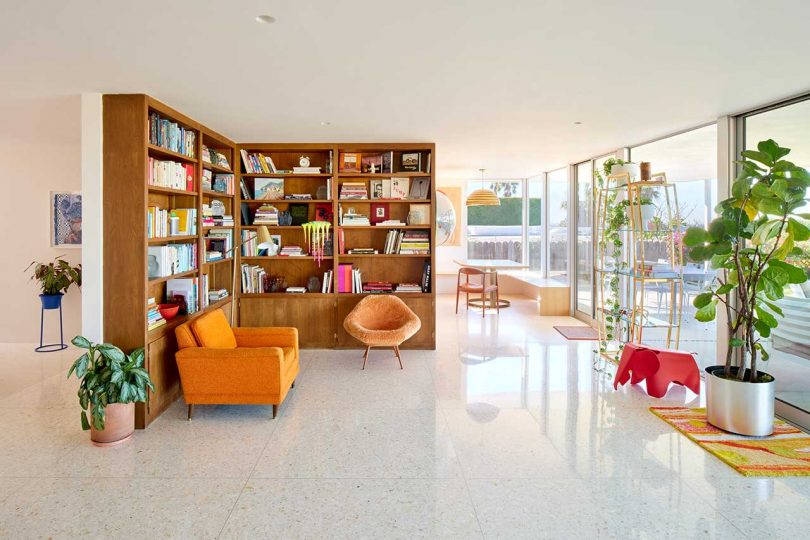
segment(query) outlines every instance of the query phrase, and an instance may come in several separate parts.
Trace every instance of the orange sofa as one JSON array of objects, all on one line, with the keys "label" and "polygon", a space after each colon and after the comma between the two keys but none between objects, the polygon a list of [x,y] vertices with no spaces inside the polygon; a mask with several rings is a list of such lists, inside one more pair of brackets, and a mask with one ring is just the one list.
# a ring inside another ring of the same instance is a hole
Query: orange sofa
[{"label": "orange sofa", "polygon": [[223,311],[215,310],[178,326],[175,330],[178,346],[176,357],[184,398],[188,406],[188,419],[192,417],[194,404],[273,404],[273,419],[280,405],[294,384],[299,371],[298,330],[290,327],[244,328],[231,328]]}]

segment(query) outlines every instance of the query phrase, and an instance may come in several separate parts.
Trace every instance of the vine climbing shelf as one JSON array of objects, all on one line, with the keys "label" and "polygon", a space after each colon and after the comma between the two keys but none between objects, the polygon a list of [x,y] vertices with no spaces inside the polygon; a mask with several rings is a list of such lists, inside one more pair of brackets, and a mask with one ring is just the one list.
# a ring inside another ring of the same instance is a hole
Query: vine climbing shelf
[{"label": "vine climbing shelf", "polygon": [[[683,303],[682,250],[676,238],[680,223],[676,185],[668,182],[664,173],[653,175],[649,181],[634,181],[628,173],[608,175],[604,185],[597,189],[596,240],[595,274],[597,295],[596,312],[599,340],[599,356],[608,361],[617,361],[624,343],[642,343],[646,330],[663,332],[663,336],[656,334],[651,338],[663,343],[665,348],[678,348]],[[658,296],[657,316],[651,314],[646,302],[649,292]],[[666,299],[666,314],[660,314],[661,304]]]}]

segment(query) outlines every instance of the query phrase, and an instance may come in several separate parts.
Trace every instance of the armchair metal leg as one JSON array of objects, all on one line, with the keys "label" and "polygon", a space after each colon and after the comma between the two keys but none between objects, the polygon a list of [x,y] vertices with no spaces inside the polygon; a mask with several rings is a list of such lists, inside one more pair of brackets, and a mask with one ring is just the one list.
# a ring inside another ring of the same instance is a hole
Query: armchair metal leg
[{"label": "armchair metal leg", "polygon": [[401,369],[404,369],[401,358],[400,353],[399,346],[395,346],[393,347]]},{"label": "armchair metal leg", "polygon": [[364,361],[363,363],[362,370],[365,370],[366,365],[369,354],[371,347],[372,346],[367,346],[364,355]]},{"label": "armchair metal leg", "polygon": [[274,404],[273,406],[272,404],[272,418],[275,419],[277,415],[278,409],[279,406]]},{"label": "armchair metal leg", "polygon": [[189,422],[192,418],[193,414],[193,409],[194,405],[193,404],[189,404],[188,407],[188,414],[187,418]]}]

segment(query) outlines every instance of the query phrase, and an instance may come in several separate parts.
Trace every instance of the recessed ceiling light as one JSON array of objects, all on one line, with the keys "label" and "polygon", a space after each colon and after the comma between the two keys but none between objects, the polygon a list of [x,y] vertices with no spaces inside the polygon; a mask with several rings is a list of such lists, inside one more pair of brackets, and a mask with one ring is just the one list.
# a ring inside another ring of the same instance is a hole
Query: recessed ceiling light
[{"label": "recessed ceiling light", "polygon": [[576,125],[580,125],[583,123],[580,121],[574,121],[573,124]]},{"label": "recessed ceiling light", "polygon": [[256,21],[260,23],[266,24],[270,24],[275,22],[276,20],[273,16],[265,14],[266,15],[260,15],[255,18]]},{"label": "recessed ceiling light", "polygon": [[327,126],[331,125],[331,122],[327,121],[322,121],[321,120],[320,125],[325,126]]}]

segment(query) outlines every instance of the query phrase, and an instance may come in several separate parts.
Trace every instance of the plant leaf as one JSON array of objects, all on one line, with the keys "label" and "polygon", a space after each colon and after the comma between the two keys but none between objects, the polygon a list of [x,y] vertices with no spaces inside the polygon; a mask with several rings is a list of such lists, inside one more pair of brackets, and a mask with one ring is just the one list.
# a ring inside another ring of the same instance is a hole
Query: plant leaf
[{"label": "plant leaf", "polygon": [[702,293],[696,296],[693,302],[693,306],[699,309],[702,308],[710,303],[714,295],[710,292],[705,292],[707,293]]},{"label": "plant leaf", "polygon": [[89,349],[92,345],[91,342],[84,337],[79,335],[74,337],[71,342],[74,346],[85,349]]},{"label": "plant leaf", "polygon": [[692,247],[701,246],[709,240],[709,235],[703,228],[697,227],[689,227],[687,230],[683,238],[683,243],[687,246]]},{"label": "plant leaf", "polygon": [[717,300],[715,299],[710,302],[696,311],[695,315],[695,319],[701,322],[709,322],[715,319],[716,315],[716,308]]}]

